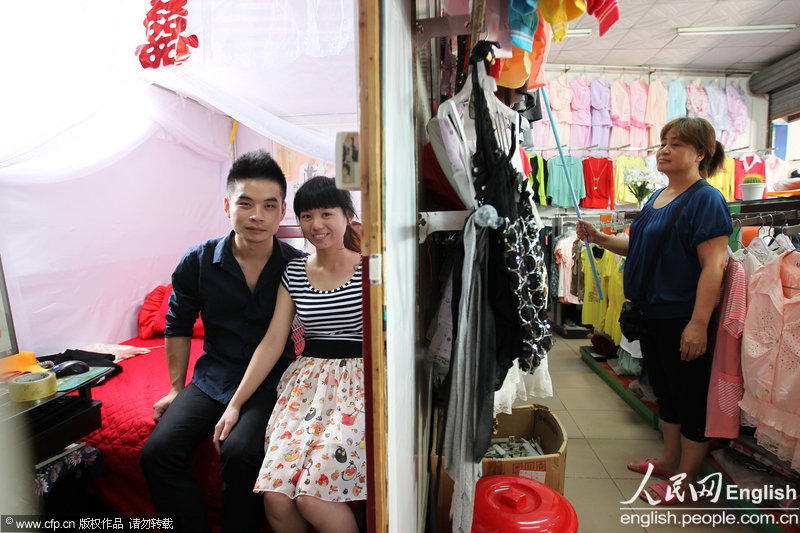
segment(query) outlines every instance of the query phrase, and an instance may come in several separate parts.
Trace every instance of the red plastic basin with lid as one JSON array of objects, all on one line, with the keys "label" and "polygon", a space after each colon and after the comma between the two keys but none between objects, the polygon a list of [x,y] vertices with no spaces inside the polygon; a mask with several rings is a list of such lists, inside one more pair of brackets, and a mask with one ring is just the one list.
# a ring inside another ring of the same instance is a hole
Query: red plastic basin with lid
[{"label": "red plastic basin with lid", "polygon": [[520,532],[561,533],[576,533],[578,529],[578,519],[572,505],[558,492],[537,481],[515,475],[497,475],[481,478],[476,487],[472,533],[511,533]]}]

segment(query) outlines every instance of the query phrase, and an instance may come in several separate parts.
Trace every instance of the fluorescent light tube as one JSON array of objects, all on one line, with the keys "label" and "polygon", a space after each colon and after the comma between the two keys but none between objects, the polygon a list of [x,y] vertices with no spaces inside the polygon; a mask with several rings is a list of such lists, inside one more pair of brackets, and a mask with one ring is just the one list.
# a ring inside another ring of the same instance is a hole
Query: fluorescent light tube
[{"label": "fluorescent light tube", "polygon": [[777,24],[775,25],[760,25],[738,26],[699,27],[689,27],[677,28],[677,34],[694,36],[705,35],[731,35],[744,34],[767,33],[789,32],[797,28],[797,24]]},{"label": "fluorescent light tube", "polygon": [[589,37],[592,32],[592,28],[586,29],[567,29],[565,37]]}]

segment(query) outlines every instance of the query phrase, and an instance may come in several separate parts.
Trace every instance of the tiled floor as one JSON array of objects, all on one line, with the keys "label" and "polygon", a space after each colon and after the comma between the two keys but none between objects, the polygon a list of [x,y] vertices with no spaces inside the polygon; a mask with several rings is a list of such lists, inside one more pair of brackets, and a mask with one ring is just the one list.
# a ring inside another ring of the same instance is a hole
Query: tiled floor
[{"label": "tiled floor", "polygon": [[[643,476],[627,470],[626,463],[631,459],[659,456],[662,449],[661,434],[652,428],[610,389],[602,379],[580,359],[579,347],[589,344],[587,339],[558,339],[550,354],[549,365],[555,397],[535,401],[546,405],[555,413],[566,429],[568,436],[565,489],[565,495],[574,507],[578,515],[581,533],[657,533],[671,531],[685,533],[720,531],[731,532],[753,532],[752,527],[739,525],[680,525],[683,520],[702,520],[702,512],[686,507],[698,507],[687,504],[654,511],[646,502],[638,499],[630,505],[620,503],[630,499],[637,492]],[[658,520],[676,520],[678,525],[651,525],[648,520],[652,523]],[[703,502],[702,507],[714,507],[709,502]]]}]

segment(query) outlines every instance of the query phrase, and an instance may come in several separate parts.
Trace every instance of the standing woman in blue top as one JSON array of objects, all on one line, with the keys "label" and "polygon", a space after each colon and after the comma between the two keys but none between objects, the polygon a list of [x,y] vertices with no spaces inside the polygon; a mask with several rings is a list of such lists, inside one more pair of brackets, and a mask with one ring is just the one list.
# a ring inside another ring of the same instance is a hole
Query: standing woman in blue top
[{"label": "standing woman in blue top", "polygon": [[[721,168],[724,160],[723,146],[716,141],[713,127],[705,119],[684,117],[671,120],[661,131],[661,146],[657,153],[657,168],[669,178],[668,186],[655,192],[630,227],[630,239],[604,234],[585,221],[579,221],[577,234],[617,254],[627,256],[624,273],[624,290],[626,298],[634,301],[643,289],[640,305],[645,318],[647,332],[641,340],[644,362],[657,397],[664,441],[663,457],[629,462],[628,469],[645,474],[649,464],[653,464],[655,474],[668,477],[685,473],[684,484],[695,483],[701,463],[707,454],[709,442],[705,435],[705,416],[713,348],[708,345],[709,322],[720,289],[727,260],[727,241],[733,227],[726,201],[718,190],[701,182]],[[648,287],[642,287],[649,262],[657,253],[657,243],[684,194],[692,187],[700,187],[684,207],[666,241]],[[669,504],[678,502],[672,490],[667,495],[668,481],[662,481],[647,488],[651,498]],[[687,499],[691,499],[691,493],[686,489]]]},{"label": "standing woman in blue top", "polygon": [[295,194],[294,205],[304,237],[316,248],[313,255],[290,260],[284,272],[274,313],[265,336],[255,351],[242,380],[215,428],[214,441],[218,448],[238,421],[241,409],[279,359],[282,342],[289,334],[295,314],[304,325],[304,352],[285,371],[278,386],[278,399],[267,426],[264,461],[253,491],[263,493],[266,513],[271,528],[278,533],[305,532],[309,522],[320,533],[357,533],[355,516],[346,502],[366,500],[366,447],[365,436],[361,267],[360,236],[351,224],[355,215],[350,193],[336,188],[334,180],[326,177],[314,177],[303,184]]}]

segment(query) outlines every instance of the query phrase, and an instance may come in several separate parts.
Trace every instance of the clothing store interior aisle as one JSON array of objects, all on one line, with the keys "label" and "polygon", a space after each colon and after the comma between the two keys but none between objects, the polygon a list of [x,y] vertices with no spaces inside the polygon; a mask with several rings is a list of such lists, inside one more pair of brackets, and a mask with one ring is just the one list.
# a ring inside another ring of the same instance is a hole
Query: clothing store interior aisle
[{"label": "clothing store interior aisle", "polygon": [[[721,531],[710,526],[652,525],[646,528],[636,524],[641,521],[621,522],[622,515],[653,513],[641,498],[629,505],[620,503],[631,499],[638,489],[643,476],[626,469],[626,463],[632,459],[644,457],[657,457],[663,450],[660,433],[649,425],[604,382],[581,358],[579,350],[581,346],[591,346],[589,339],[568,339],[557,337],[555,345],[548,354],[550,374],[553,382],[554,396],[550,398],[537,398],[534,403],[546,405],[561,421],[568,435],[565,488],[565,495],[577,512],[581,532],[594,533],[649,533],[674,532],[687,533]],[[716,511],[682,510],[681,507],[726,509],[726,504],[721,501],[715,504],[704,500],[699,504],[686,503],[674,506],[653,508],[663,514],[667,509],[680,517],[683,513],[702,514]],[[751,526],[725,525],[725,532],[753,532]],[[644,509],[632,511],[632,507]]]}]

